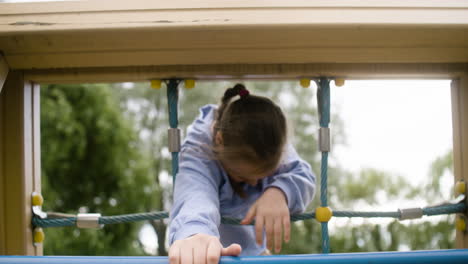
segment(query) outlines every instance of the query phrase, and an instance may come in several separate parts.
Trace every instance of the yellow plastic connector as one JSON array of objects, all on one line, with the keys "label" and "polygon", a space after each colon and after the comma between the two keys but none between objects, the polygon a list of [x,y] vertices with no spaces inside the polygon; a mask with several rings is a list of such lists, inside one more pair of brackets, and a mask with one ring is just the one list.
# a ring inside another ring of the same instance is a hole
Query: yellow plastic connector
[{"label": "yellow plastic connector", "polygon": [[466,230],[466,219],[463,217],[457,217],[456,219],[455,226],[458,231],[465,232]]},{"label": "yellow plastic connector", "polygon": [[31,201],[33,206],[42,206],[44,201],[44,200],[41,194],[36,192],[33,192],[32,194]]},{"label": "yellow plastic connector", "polygon": [[156,89],[160,89],[162,85],[162,81],[160,80],[151,80],[151,88]]},{"label": "yellow plastic connector", "polygon": [[310,79],[304,78],[300,80],[300,84],[303,88],[307,88],[310,87]]},{"label": "yellow plastic connector", "polygon": [[195,87],[195,80],[191,79],[187,79],[184,81],[184,85],[186,89],[191,89]]},{"label": "yellow plastic connector", "polygon": [[316,220],[320,222],[328,222],[331,218],[333,214],[333,213],[330,207],[318,207],[317,209],[316,207],[315,214]]},{"label": "yellow plastic connector", "polygon": [[455,195],[457,196],[463,194],[465,194],[466,190],[466,182],[463,180],[458,180],[455,185]]},{"label": "yellow plastic connector", "polygon": [[344,86],[345,82],[345,79],[341,78],[337,78],[333,81],[335,82],[335,86],[340,87]]},{"label": "yellow plastic connector", "polygon": [[33,241],[35,245],[43,243],[43,242],[45,239],[45,235],[42,229],[43,228],[35,228],[33,234]]}]

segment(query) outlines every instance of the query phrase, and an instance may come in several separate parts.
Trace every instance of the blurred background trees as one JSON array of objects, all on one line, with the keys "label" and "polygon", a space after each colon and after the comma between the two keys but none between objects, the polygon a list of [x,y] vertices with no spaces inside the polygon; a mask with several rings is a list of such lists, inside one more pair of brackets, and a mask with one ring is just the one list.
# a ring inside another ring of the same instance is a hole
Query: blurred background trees
[{"label": "blurred background trees", "polygon": [[[172,186],[171,178],[170,155],[166,146],[168,121],[166,91],[149,89],[149,83],[122,83],[95,85],[50,85],[41,87],[41,129],[43,194],[45,198],[44,210],[75,214],[79,212],[93,212],[109,215],[170,210]],[[451,152],[443,153],[434,162],[426,186],[416,187],[411,185],[403,177],[373,168],[368,168],[354,174],[346,171],[332,157],[329,169],[329,199],[333,209],[360,210],[364,207],[375,207],[380,210],[396,210],[394,201],[405,199],[424,199],[423,204],[436,203],[450,198],[441,191],[440,180],[444,174],[453,174]],[[419,220],[408,222],[343,219],[333,219],[330,223],[332,252],[350,252],[454,248],[453,216],[445,216],[429,221]],[[167,220],[135,223],[110,225],[98,230],[88,230],[71,228],[46,228],[45,255],[167,255],[166,234]],[[301,156],[311,164],[317,176],[320,172],[320,154],[317,150],[316,132],[318,127],[315,90],[301,88],[296,82],[244,82],[252,93],[269,97],[282,106],[290,124],[290,140]],[[217,104],[225,89],[234,82],[199,82],[194,90],[180,89],[179,112],[180,128],[184,131],[198,114],[198,109],[205,104]],[[314,220],[293,223],[292,228],[292,241],[284,247],[282,254],[320,253],[320,225]],[[333,130],[333,144],[346,144],[346,136],[339,115],[332,116]],[[312,210],[320,204],[317,197],[308,209]],[[155,234],[156,242],[147,242]]]}]

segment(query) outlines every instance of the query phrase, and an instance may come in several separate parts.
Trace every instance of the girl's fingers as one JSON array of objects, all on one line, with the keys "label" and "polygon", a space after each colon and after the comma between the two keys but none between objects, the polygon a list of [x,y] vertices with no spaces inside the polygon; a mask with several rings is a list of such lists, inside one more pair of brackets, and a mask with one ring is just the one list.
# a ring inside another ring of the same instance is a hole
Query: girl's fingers
[{"label": "girl's fingers", "polygon": [[244,218],[241,222],[241,224],[249,224],[254,219],[256,211],[256,204],[254,204],[249,210],[248,212]]},{"label": "girl's fingers", "polygon": [[257,216],[255,220],[255,225],[256,241],[258,245],[262,245],[263,243],[263,235],[264,221],[264,217],[262,216]]},{"label": "girl's fingers", "polygon": [[287,216],[283,217],[282,224],[283,224],[284,240],[287,244],[290,240],[290,218],[288,214]]},{"label": "girl's fingers", "polygon": [[282,230],[283,226],[282,223],[282,219],[276,219],[274,223],[274,238],[275,248],[275,252],[278,253],[281,251],[282,241]]},{"label": "girl's fingers", "polygon": [[266,219],[265,222],[265,226],[267,243],[267,247],[271,252],[273,248],[274,224],[274,219]]},{"label": "girl's fingers", "polygon": [[181,263],[179,264],[192,264],[193,262],[193,247],[190,245],[185,245],[187,246],[182,246],[180,249],[180,259]]},{"label": "girl's fingers", "polygon": [[169,264],[180,264],[180,247],[178,242],[176,241],[170,248],[168,253],[169,259]]},{"label": "girl's fingers", "polygon": [[220,257],[221,252],[222,254],[222,247],[220,243],[217,243],[217,241],[211,241],[211,243],[209,243],[207,248],[206,251],[206,263],[209,264],[218,264]]},{"label": "girl's fingers", "polygon": [[222,248],[221,251],[221,256],[237,256],[241,253],[242,249],[240,245],[238,244],[232,244],[226,248]]},{"label": "girl's fingers", "polygon": [[206,256],[207,248],[209,245],[203,244],[199,244],[197,245],[193,245],[193,264],[207,264],[207,260]]}]

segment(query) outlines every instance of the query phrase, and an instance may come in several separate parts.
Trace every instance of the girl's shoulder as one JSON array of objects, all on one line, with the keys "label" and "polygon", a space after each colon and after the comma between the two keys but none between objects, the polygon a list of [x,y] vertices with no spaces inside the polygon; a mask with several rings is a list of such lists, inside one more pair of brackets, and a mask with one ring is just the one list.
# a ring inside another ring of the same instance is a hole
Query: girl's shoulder
[{"label": "girl's shoulder", "polygon": [[209,104],[204,106],[199,109],[200,114],[198,118],[199,119],[211,122],[214,120],[215,116],[218,106],[213,104]]},{"label": "girl's shoulder", "polygon": [[187,128],[187,133],[185,137],[183,147],[191,147],[195,146],[199,147],[203,147],[203,152],[207,152],[209,150],[212,143],[212,129],[211,129],[217,107],[216,105],[205,105],[199,109],[199,114],[197,118]]},{"label": "girl's shoulder", "polygon": [[195,132],[196,133],[204,133],[202,134],[208,133],[207,137],[211,137],[211,126],[214,120],[217,108],[217,107],[218,106],[210,104],[212,105],[206,105],[200,108],[198,117],[194,120],[192,124],[188,126],[188,134]]}]

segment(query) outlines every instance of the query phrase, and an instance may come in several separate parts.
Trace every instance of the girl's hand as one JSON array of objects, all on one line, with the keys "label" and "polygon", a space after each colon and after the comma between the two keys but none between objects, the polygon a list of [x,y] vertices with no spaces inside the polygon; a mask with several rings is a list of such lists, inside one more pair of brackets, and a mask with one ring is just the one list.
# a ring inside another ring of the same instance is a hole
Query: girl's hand
[{"label": "girl's hand", "polygon": [[241,252],[241,247],[237,244],[232,244],[228,247],[224,248],[217,237],[204,234],[197,234],[188,238],[175,241],[169,249],[169,264],[218,264],[221,256],[238,256]]},{"label": "girl's hand", "polygon": [[264,227],[266,232],[267,248],[272,252],[273,245],[273,241],[275,246],[275,252],[278,253],[281,251],[282,241],[282,237],[284,233],[284,241],[289,243],[290,235],[290,216],[285,195],[280,189],[273,187],[267,189],[257,201],[251,207],[245,217],[241,222],[241,224],[249,224],[255,218],[256,243],[260,245],[263,243],[263,233]]}]

